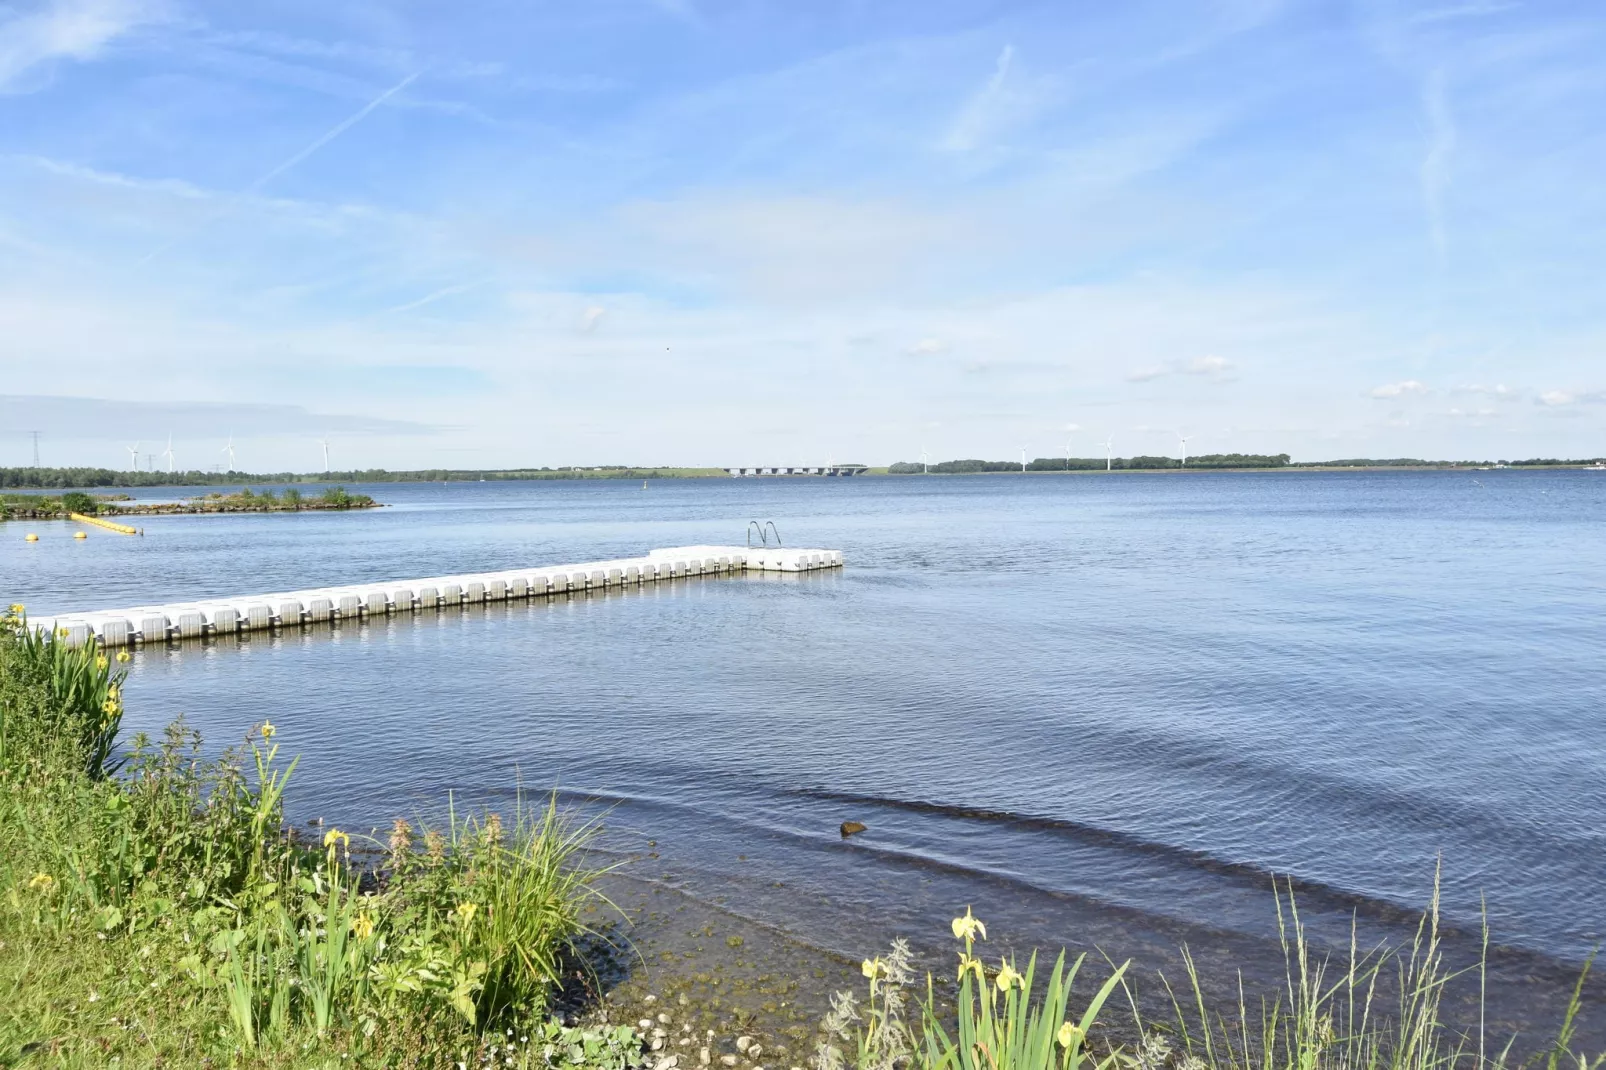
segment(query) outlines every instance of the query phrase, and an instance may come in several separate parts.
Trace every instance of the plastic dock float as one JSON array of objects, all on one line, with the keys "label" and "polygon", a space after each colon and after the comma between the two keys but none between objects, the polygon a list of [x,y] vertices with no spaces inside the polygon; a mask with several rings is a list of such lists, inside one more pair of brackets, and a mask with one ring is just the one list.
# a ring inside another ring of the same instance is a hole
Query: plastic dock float
[{"label": "plastic dock float", "polygon": [[644,557],[210,599],[190,602],[29,618],[30,625],[76,647],[94,639],[108,648],[233,635],[455,607],[671,581],[696,575],[744,572],[794,573],[843,567],[842,551],[769,547],[692,546],[653,550]]}]

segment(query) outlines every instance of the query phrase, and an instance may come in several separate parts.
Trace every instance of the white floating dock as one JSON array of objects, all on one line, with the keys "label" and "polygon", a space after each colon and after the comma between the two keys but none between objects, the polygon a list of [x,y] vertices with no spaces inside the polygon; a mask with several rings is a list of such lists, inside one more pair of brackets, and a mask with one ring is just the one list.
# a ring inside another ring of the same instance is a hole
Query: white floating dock
[{"label": "white floating dock", "polygon": [[695,575],[748,571],[799,572],[842,567],[843,554],[835,550],[758,547],[692,546],[653,550],[645,557],[211,599],[190,602],[30,618],[30,624],[75,646],[95,639],[109,647],[236,634],[474,604],[543,597],[577,591],[663,582]]}]

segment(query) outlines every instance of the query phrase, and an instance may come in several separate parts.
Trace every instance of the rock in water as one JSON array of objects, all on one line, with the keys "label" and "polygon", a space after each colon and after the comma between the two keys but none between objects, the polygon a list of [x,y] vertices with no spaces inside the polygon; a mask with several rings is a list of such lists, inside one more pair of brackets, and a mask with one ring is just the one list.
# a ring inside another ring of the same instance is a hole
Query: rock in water
[{"label": "rock in water", "polygon": [[845,839],[853,835],[867,831],[867,826],[857,821],[848,820],[842,823],[840,827],[841,836]]}]

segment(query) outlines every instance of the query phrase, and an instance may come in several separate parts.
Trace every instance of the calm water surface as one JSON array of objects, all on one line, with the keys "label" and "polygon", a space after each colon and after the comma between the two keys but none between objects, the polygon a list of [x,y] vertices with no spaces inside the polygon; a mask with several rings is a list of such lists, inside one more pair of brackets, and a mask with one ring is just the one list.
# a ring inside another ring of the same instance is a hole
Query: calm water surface
[{"label": "calm water surface", "polygon": [[[1428,899],[1441,858],[1446,916],[1474,932],[1482,896],[1497,941],[1511,948],[1514,975],[1568,975],[1606,933],[1606,475],[1584,472],[1402,472],[681,481],[387,485],[361,488],[393,507],[368,513],[148,518],[144,540],[95,533],[78,545],[63,524],[0,526],[0,593],[40,613],[640,554],[653,546],[741,542],[748,519],[774,519],[788,543],[844,549],[848,568],[828,575],[715,579],[136,654],[128,686],[129,728],[155,729],[180,712],[219,745],[269,716],[302,761],[289,794],[292,815],[367,828],[438,810],[447,795],[507,809],[519,784],[609,806],[610,846],[639,856],[632,868],[832,948],[863,954],[893,932],[937,934],[966,902],[1018,940],[1156,954],[1182,940],[1225,963],[1275,936],[1271,874],[1293,876],[1316,931],[1341,944],[1356,913],[1365,938],[1390,934]],[[844,843],[836,825],[851,817],[870,831]]]}]

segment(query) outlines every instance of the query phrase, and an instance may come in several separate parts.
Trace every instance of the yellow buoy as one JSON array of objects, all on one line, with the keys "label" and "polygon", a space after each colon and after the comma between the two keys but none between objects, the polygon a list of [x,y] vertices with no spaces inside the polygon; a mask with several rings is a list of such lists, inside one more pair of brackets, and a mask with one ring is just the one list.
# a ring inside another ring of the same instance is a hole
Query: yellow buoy
[{"label": "yellow buoy", "polygon": [[25,537],[25,541],[32,542],[37,542],[38,538],[37,534],[33,533],[28,533]]},{"label": "yellow buoy", "polygon": [[74,538],[81,540],[87,538],[86,532],[79,531],[74,533]]}]

